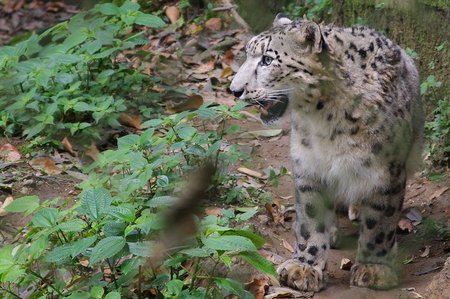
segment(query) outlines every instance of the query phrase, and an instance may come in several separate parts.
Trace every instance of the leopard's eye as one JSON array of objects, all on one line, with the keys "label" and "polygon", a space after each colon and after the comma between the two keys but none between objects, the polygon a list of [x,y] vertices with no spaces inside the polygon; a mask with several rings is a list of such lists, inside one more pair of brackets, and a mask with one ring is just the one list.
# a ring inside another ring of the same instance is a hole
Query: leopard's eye
[{"label": "leopard's eye", "polygon": [[274,59],[268,56],[264,55],[265,56],[262,56],[261,64],[265,66],[266,66],[270,65],[273,60]]}]

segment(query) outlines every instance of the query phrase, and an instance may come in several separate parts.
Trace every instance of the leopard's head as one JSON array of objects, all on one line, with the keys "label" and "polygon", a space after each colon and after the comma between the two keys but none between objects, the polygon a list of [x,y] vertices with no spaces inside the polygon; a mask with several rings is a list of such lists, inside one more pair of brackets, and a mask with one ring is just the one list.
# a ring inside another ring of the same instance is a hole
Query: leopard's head
[{"label": "leopard's head", "polygon": [[308,85],[317,83],[317,74],[313,74],[317,69],[318,60],[323,46],[321,31],[319,25],[314,22],[306,20],[291,21],[282,14],[278,14],[274,20],[273,28],[252,38],[246,46],[246,60],[240,68],[230,85],[230,89],[237,98],[261,107],[261,118],[266,124],[275,121],[286,112],[293,94],[304,92]]}]

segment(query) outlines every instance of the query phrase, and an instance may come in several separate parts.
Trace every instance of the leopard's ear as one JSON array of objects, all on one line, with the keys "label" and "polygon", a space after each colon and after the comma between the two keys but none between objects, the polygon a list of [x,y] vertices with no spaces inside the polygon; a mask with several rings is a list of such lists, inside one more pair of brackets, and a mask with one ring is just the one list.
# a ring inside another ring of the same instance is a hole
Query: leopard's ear
[{"label": "leopard's ear", "polygon": [[322,50],[322,39],[321,32],[320,28],[318,24],[312,21],[305,21],[302,25],[300,29],[299,40],[304,46],[310,46],[313,51],[319,54]]},{"label": "leopard's ear", "polygon": [[274,28],[276,26],[281,26],[286,25],[292,23],[292,19],[291,21],[287,16],[282,13],[278,13],[276,16],[274,21],[273,24]]}]

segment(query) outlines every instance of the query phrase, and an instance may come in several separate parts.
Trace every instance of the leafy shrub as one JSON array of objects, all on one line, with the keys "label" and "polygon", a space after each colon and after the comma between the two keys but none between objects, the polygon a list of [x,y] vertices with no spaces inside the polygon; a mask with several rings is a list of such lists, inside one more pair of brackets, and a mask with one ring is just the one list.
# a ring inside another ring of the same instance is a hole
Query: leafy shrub
[{"label": "leafy shrub", "polygon": [[[131,35],[132,26],[141,25],[156,28],[164,26],[164,22],[158,17],[140,12],[138,3],[125,2],[121,7],[111,4],[102,4],[87,12],[77,14],[68,21],[58,24],[39,35],[33,34],[30,38],[15,45],[0,48],[0,128],[9,136],[21,133],[28,138],[42,136],[48,142],[60,140],[62,136],[74,135],[92,137],[98,137],[100,128],[118,125],[117,119],[119,112],[124,111],[128,105],[127,98],[138,98],[146,84],[150,85],[153,79],[132,69],[125,64],[113,62],[117,53],[148,42],[142,32]],[[147,99],[151,99],[152,93],[145,93]]]},{"label": "leafy shrub", "polygon": [[[69,200],[59,205],[57,199],[40,203],[38,197],[32,196],[17,199],[6,208],[9,212],[22,212],[26,215],[32,214],[32,221],[22,230],[25,234],[25,242],[14,246],[8,245],[0,249],[0,292],[6,298],[22,297],[27,294],[34,298],[52,297],[85,298],[136,298],[140,296],[163,298],[224,298],[223,292],[231,293],[243,298],[253,298],[240,284],[230,279],[217,276],[214,270],[219,263],[231,267],[233,256],[239,256],[260,270],[273,274],[274,270],[270,263],[259,255],[257,250],[265,241],[250,231],[248,226],[236,230],[229,225],[238,220],[247,220],[257,212],[256,208],[223,210],[223,217],[208,216],[198,221],[199,231],[188,244],[179,248],[170,248],[170,255],[162,262],[162,268],[149,262],[149,256],[160,255],[158,238],[165,225],[164,212],[179,200],[176,195],[183,191],[182,178],[189,174],[192,169],[208,160],[222,170],[216,177],[213,188],[217,193],[210,193],[212,199],[222,196],[234,188],[224,174],[226,166],[244,157],[239,151],[226,145],[222,138],[224,132],[235,133],[240,129],[234,126],[227,127],[224,121],[240,117],[239,109],[246,104],[231,107],[203,105],[200,109],[146,122],[142,125],[148,128],[140,135],[128,135],[118,139],[118,148],[101,153],[98,160],[87,170],[92,173],[87,181],[81,184],[82,191],[77,201],[72,205]],[[204,259],[211,261],[213,269],[205,267]],[[273,171],[269,179],[276,181],[277,174]],[[192,262],[192,268],[187,269],[187,262]]]}]

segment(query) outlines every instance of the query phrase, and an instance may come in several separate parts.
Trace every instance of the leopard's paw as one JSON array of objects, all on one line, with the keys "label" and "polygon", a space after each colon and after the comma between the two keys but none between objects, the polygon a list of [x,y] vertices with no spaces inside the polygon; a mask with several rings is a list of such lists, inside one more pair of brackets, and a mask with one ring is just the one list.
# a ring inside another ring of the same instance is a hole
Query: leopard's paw
[{"label": "leopard's paw", "polygon": [[351,279],[350,284],[353,286],[370,288],[375,289],[389,289],[395,287],[398,283],[398,278],[395,272],[389,266],[381,264],[354,264],[351,269]]},{"label": "leopard's paw", "polygon": [[277,273],[279,274],[280,282],[281,284],[289,287],[295,289],[302,291],[312,291],[317,292],[324,288],[325,282],[323,271],[317,268],[301,262],[295,259],[290,259],[281,264],[277,269]]}]

